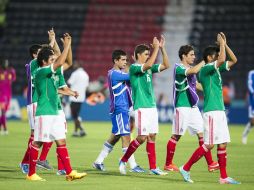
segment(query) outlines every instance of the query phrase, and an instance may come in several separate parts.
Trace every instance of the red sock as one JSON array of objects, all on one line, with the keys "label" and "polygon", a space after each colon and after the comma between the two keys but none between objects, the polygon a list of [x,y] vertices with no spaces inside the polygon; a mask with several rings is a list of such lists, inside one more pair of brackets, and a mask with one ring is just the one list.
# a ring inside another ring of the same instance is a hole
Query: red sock
[{"label": "red sock", "polygon": [[[206,152],[204,156],[208,165],[212,164],[213,162],[211,151],[212,150],[208,150],[208,152]],[[201,138],[199,138],[199,144],[201,147],[204,143],[203,137]]]},{"label": "red sock", "polygon": [[201,146],[195,150],[195,151],[192,155],[188,162],[184,165],[183,169],[186,171],[190,171],[190,169],[194,163],[195,163],[209,150],[204,146],[206,145],[203,145]]},{"label": "red sock", "polygon": [[129,161],[128,160],[131,156],[136,150],[140,145],[140,144],[136,139],[132,141],[129,146],[126,152],[122,158],[121,161],[125,162]]},{"label": "red sock", "polygon": [[43,146],[39,159],[41,161],[47,160],[46,159],[46,158],[51,147],[53,143],[54,142],[45,142],[44,141]]},{"label": "red sock", "polygon": [[70,162],[70,158],[68,154],[68,151],[66,145],[60,145],[62,146],[58,146],[57,149],[57,154],[60,158],[61,159],[64,166],[64,168],[66,172],[67,175],[71,173],[72,172],[72,168]]},{"label": "red sock", "polygon": [[172,138],[168,141],[167,148],[167,152],[166,161],[165,165],[167,166],[171,164],[172,164],[173,156],[174,158],[175,149],[177,142],[174,138],[170,137]]},{"label": "red sock", "polygon": [[218,146],[217,151],[218,162],[220,167],[220,175],[222,179],[223,177],[223,179],[228,177],[227,174],[226,167],[227,159],[227,155],[226,148],[219,148]]},{"label": "red sock", "polygon": [[156,155],[155,146],[155,142],[151,141],[147,142],[146,150],[147,152],[149,162],[150,168],[151,169],[156,169]]},{"label": "red sock", "polygon": [[39,148],[31,144],[30,148],[30,152],[29,165],[29,171],[28,176],[30,176],[34,174],[35,172],[36,174],[36,164],[38,156]]},{"label": "red sock", "polygon": [[59,155],[57,154],[58,170],[64,170],[64,166],[62,161]]},{"label": "red sock", "polygon": [[26,150],[25,154],[21,163],[24,164],[29,164],[30,150],[31,142],[33,141],[34,137],[35,136],[31,134],[29,139],[28,142],[27,150]]}]

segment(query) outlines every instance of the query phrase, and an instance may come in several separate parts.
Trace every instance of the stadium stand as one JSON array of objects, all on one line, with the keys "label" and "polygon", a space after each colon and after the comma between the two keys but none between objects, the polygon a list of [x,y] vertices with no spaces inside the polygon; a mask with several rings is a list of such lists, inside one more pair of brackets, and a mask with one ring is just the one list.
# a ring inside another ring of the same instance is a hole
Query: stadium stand
[{"label": "stadium stand", "polygon": [[[223,75],[223,80],[228,83],[232,78],[237,88],[236,99],[243,98],[246,96],[247,86],[246,82],[247,76],[247,72],[251,69],[253,69],[253,64],[252,57],[254,53],[254,24],[254,1],[248,0],[222,0],[224,1],[216,0],[196,0],[194,11],[191,34],[190,35],[190,41],[198,50],[202,50],[209,44],[214,44],[216,33],[223,31],[227,35],[229,43],[231,47],[235,52],[237,56],[238,60],[238,64],[233,68],[231,72]],[[201,55],[201,51],[199,51],[199,55]]]},{"label": "stadium stand", "polygon": [[3,32],[3,36],[0,40],[0,50],[1,54],[8,58],[12,66],[14,66],[17,72],[17,81],[14,83],[13,94],[21,94],[27,83],[25,75],[25,65],[30,59],[28,51],[29,46],[34,43],[44,43],[48,41],[47,32],[51,27],[55,28],[59,45],[61,35],[66,32],[70,32],[73,37],[73,44],[74,58],[75,56],[76,49],[79,43],[79,39],[83,28],[84,19],[89,1],[77,0],[39,0],[35,1],[31,0],[10,0],[6,8],[6,25]]},{"label": "stadium stand", "polygon": [[77,59],[85,62],[85,68],[90,75],[90,79],[96,79],[98,76],[107,74],[107,70],[111,68],[112,66],[111,54],[114,49],[120,48],[132,55],[135,46],[140,43],[150,43],[154,35],[159,35],[162,30],[162,19],[165,12],[166,0],[159,0],[155,1],[151,0],[142,0],[138,1],[134,0],[91,0],[89,6],[86,18],[84,22],[84,29],[82,33],[77,53]]}]

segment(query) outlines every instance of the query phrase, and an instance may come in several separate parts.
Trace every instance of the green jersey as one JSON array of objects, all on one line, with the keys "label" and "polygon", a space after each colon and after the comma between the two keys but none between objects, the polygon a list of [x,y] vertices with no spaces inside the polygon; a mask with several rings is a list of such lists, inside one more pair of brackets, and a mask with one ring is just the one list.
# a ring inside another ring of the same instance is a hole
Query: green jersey
[{"label": "green jersey", "polygon": [[202,84],[204,96],[204,112],[213,111],[225,110],[223,99],[222,89],[222,85],[221,72],[223,72],[229,70],[227,63],[228,62],[223,63],[219,68],[216,68],[217,61],[210,63],[202,67],[199,73],[199,79],[201,84]]},{"label": "green jersey", "polygon": [[176,68],[175,73],[175,88],[176,92],[175,97],[175,107],[192,107],[192,106],[188,97],[189,96],[187,92],[187,90],[189,87],[186,74],[187,69],[185,68],[183,64],[179,64]]},{"label": "green jersey", "polygon": [[151,108],[156,107],[156,102],[153,88],[152,79],[152,74],[160,71],[159,68],[160,68],[160,64],[154,64],[151,69],[148,70],[143,72],[142,67],[142,65],[140,64],[135,63],[130,66],[130,70],[129,71],[130,75],[130,79],[132,91],[132,97],[134,105],[134,110],[138,109],[139,108]]},{"label": "green jersey", "polygon": [[[62,72],[61,73],[53,74],[52,76],[53,80],[56,80],[56,84],[58,89],[67,86]],[[62,110],[61,97],[60,93],[59,95],[58,93],[58,110]]]},{"label": "green jersey", "polygon": [[36,116],[45,115],[57,115],[58,113],[58,94],[57,89],[58,89],[57,85],[59,81],[57,79],[60,72],[61,74],[61,68],[58,68],[55,72],[53,69],[53,63],[52,65],[44,67],[39,68],[36,73],[35,76],[35,84],[38,95],[38,100],[37,105]]},{"label": "green jersey", "polygon": [[39,67],[37,59],[35,59],[31,61],[30,66],[30,72],[32,73],[30,73],[32,88],[32,103],[34,103],[38,101],[38,96],[37,92],[35,88],[35,74],[37,70]]}]

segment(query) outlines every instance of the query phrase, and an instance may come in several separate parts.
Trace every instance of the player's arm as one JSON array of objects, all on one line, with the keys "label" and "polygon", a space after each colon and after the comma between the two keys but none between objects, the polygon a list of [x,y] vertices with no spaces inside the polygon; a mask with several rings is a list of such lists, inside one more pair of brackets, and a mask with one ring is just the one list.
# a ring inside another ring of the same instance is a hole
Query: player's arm
[{"label": "player's arm", "polygon": [[205,62],[203,59],[201,62],[194,66],[186,70],[186,76],[193,74],[197,74],[200,70],[205,64]]},{"label": "player's arm", "polygon": [[143,72],[150,69],[153,65],[155,62],[156,58],[158,54],[159,48],[159,40],[155,37],[154,36],[153,41],[152,47],[154,48],[152,54],[148,60],[144,65],[143,63],[142,70]]},{"label": "player's arm", "polygon": [[220,35],[222,34],[217,34],[217,43],[219,44],[220,48],[219,54],[216,66],[218,68],[226,61],[226,57],[225,46],[225,42],[222,36]]},{"label": "player's arm", "polygon": [[202,87],[201,83],[197,82],[196,83],[196,89],[200,91],[203,91],[203,87]]},{"label": "player's arm", "polygon": [[169,66],[169,59],[166,51],[165,44],[165,39],[163,35],[161,35],[160,45],[159,43],[159,45],[161,50],[163,61],[161,65],[160,66],[160,71],[162,71],[169,68],[170,64]]},{"label": "player's arm", "polygon": [[226,53],[227,54],[229,58],[228,62],[228,66],[229,68],[235,64],[237,63],[237,58],[229,46],[228,46],[225,34],[222,32],[220,32],[221,35],[225,43],[225,47]]},{"label": "player's arm", "polygon": [[74,91],[69,88],[69,87],[65,86],[65,87],[58,89],[58,93],[64,95],[70,96],[74,96],[76,99],[79,95],[77,91]]},{"label": "player's arm", "polygon": [[253,70],[249,72],[248,77],[248,89],[250,93],[254,94],[254,70]]},{"label": "player's arm", "polygon": [[62,66],[64,64],[68,54],[69,49],[71,46],[71,36],[67,33],[65,33],[63,38],[61,38],[61,40],[63,43],[64,49],[62,53],[58,58],[54,64],[53,65],[53,69],[54,71],[58,68]]},{"label": "player's arm", "polygon": [[72,50],[71,46],[70,46],[67,56],[66,62],[63,64],[63,70],[66,70],[71,67],[73,63],[73,59]]},{"label": "player's arm", "polygon": [[115,72],[113,73],[112,74],[112,78],[117,81],[129,81],[130,79],[130,77],[128,73],[119,72]]}]

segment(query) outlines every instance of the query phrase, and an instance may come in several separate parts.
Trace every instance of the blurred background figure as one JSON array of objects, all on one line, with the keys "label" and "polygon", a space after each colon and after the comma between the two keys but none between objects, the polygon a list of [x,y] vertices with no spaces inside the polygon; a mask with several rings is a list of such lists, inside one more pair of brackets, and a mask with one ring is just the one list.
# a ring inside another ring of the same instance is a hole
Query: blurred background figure
[{"label": "blurred background figure", "polygon": [[248,74],[248,95],[249,111],[249,121],[246,126],[243,132],[242,138],[242,142],[243,144],[247,144],[247,136],[252,128],[254,127],[254,70],[250,70]]},{"label": "blurred background figure", "polygon": [[0,87],[1,91],[0,96],[0,125],[1,135],[7,135],[8,133],[6,121],[6,113],[9,107],[12,95],[12,84],[16,79],[16,74],[15,70],[11,67],[9,67],[9,63],[8,59],[4,59],[0,58]]},{"label": "blurred background figure", "polygon": [[70,97],[69,99],[71,103],[70,105],[72,118],[74,121],[75,128],[72,136],[75,137],[82,137],[86,135],[86,133],[84,129],[81,124],[81,117],[79,117],[81,107],[86,98],[86,90],[89,84],[89,77],[88,75],[81,65],[80,62],[76,61],[75,61],[73,66],[74,70],[71,75],[67,82],[70,86],[70,87],[73,91],[77,91],[79,95],[80,96],[76,98],[74,97]]},{"label": "blurred background figure", "polygon": [[223,98],[225,108],[226,112],[227,119],[229,122],[229,117],[230,107],[235,95],[235,89],[233,81],[230,80],[229,82],[225,82],[225,83],[222,88]]}]

